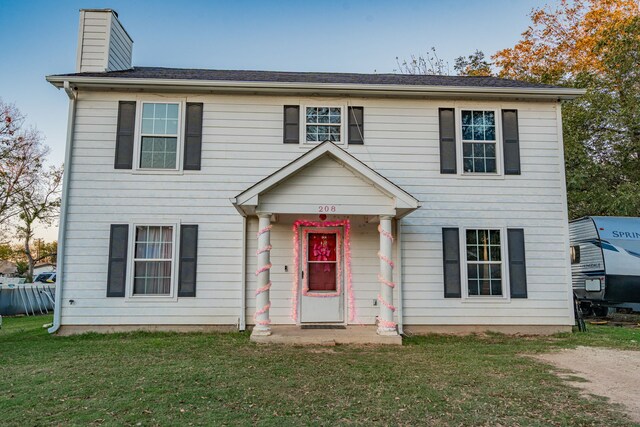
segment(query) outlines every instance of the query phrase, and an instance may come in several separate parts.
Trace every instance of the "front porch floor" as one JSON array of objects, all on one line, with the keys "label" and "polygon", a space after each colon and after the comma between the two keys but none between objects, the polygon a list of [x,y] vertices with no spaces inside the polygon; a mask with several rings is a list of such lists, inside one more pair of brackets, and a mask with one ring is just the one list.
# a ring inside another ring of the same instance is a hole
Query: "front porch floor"
[{"label": "front porch floor", "polygon": [[302,329],[296,325],[273,325],[271,328],[271,335],[267,336],[254,334],[251,335],[250,340],[257,343],[264,344],[316,345],[331,346],[341,344],[363,344],[402,345],[402,339],[401,335],[387,336],[378,335],[376,331],[376,326],[372,325],[352,325],[348,326],[344,329]]}]

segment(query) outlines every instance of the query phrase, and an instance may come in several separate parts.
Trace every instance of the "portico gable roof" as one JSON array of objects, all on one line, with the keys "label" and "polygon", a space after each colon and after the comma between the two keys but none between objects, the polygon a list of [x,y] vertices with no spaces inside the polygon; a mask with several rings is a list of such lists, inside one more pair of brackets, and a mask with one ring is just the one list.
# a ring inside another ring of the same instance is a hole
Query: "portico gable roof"
[{"label": "portico gable roof", "polygon": [[[255,184],[231,200],[234,206],[244,215],[252,215],[259,211],[265,211],[260,205],[260,196],[268,192],[291,178],[297,173],[326,157],[330,158],[343,166],[356,176],[373,187],[382,195],[387,196],[390,200],[389,213],[397,217],[401,217],[420,207],[419,201],[406,191],[371,168],[340,147],[329,141],[325,141],[275,172]],[[362,212],[349,212],[339,208],[336,213],[345,214],[364,213]],[[368,212],[369,215],[377,212]]]}]

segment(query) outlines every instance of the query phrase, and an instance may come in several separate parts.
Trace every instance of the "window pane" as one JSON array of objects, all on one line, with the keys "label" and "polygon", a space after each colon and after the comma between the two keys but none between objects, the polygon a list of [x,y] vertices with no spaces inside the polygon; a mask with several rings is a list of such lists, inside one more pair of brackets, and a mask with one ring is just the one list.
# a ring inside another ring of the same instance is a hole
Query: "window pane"
[{"label": "window pane", "polygon": [[462,120],[462,124],[465,125],[471,125],[472,123],[472,115],[471,111],[462,111],[461,114]]},{"label": "window pane", "polygon": [[153,133],[153,128],[154,120],[149,118],[143,118],[142,121],[142,133],[146,134],[149,133]]},{"label": "window pane", "polygon": [[483,126],[474,126],[473,129],[473,140],[478,141],[483,141],[484,139],[484,133]]},{"label": "window pane", "polygon": [[502,293],[501,280],[491,280],[491,295],[495,295],[498,296],[502,295]]},{"label": "window pane", "polygon": [[170,119],[175,119],[177,122],[178,116],[178,104],[168,104],[167,107],[167,118]]},{"label": "window pane", "polygon": [[470,261],[477,261],[478,259],[478,248],[477,246],[473,246],[469,245],[471,246],[467,246],[467,260]]},{"label": "window pane", "polygon": [[317,123],[317,109],[313,107],[308,107],[306,110],[306,117],[307,123]]},{"label": "window pane", "polygon": [[480,283],[480,295],[491,295],[491,291],[490,282],[489,280],[481,280]]},{"label": "window pane", "polygon": [[485,168],[484,161],[483,159],[474,159],[474,164],[473,162],[474,168],[474,172],[485,172]]},{"label": "window pane", "polygon": [[145,103],[144,105],[143,103],[143,111],[142,116],[143,118],[152,119],[154,116],[154,104]]},{"label": "window pane", "polygon": [[484,114],[484,124],[487,125],[491,126],[495,126],[495,113],[492,111],[485,111]]},{"label": "window pane", "polygon": [[500,243],[500,231],[498,230],[490,230],[489,234],[490,240],[490,244],[495,245],[499,245]]},{"label": "window pane", "polygon": [[495,153],[495,144],[489,143],[483,145],[485,145],[485,155],[489,158],[495,158],[496,154]]},{"label": "window pane", "polygon": [[466,236],[467,244],[476,244],[477,242],[477,230],[467,230],[466,232]]},{"label": "window pane", "polygon": [[167,120],[166,127],[166,134],[177,134],[178,130],[178,122],[176,118],[176,120],[170,119],[171,120]]},{"label": "window pane", "polygon": [[473,172],[473,159],[471,158],[465,158],[464,161],[464,171],[467,172]]},{"label": "window pane", "polygon": [[478,265],[476,264],[468,264],[468,278],[471,279],[477,279],[478,277]]},{"label": "window pane", "polygon": [[479,295],[479,281],[472,279],[471,278],[468,282],[468,294],[471,295]]},{"label": "window pane", "polygon": [[482,111],[473,111],[473,125],[478,126],[482,126],[484,123],[484,112]]},{"label": "window pane", "polygon": [[491,246],[490,249],[490,253],[491,261],[501,261],[500,246]]},{"label": "window pane", "polygon": [[489,140],[495,140],[495,127],[491,126],[485,126],[485,140],[491,141]]},{"label": "window pane", "polygon": [[464,126],[462,127],[462,131],[463,139],[466,140],[472,140],[473,138],[473,128],[470,126]]},{"label": "window pane", "polygon": [[155,118],[159,118],[166,119],[167,115],[167,105],[165,104],[155,104],[155,112],[154,116]]},{"label": "window pane", "polygon": [[501,277],[501,265],[499,264],[491,264],[490,275],[491,273],[491,279],[500,279]]}]

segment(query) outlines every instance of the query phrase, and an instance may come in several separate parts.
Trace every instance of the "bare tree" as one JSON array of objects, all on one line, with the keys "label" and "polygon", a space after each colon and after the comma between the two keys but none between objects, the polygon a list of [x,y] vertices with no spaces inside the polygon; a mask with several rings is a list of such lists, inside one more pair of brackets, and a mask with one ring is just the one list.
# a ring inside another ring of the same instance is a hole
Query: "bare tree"
[{"label": "bare tree", "polygon": [[421,75],[449,75],[450,73],[449,64],[440,58],[438,55],[435,47],[431,47],[429,50],[430,52],[424,55],[411,55],[410,60],[404,59],[401,61],[397,56],[396,61],[398,67],[397,71],[402,74]]},{"label": "bare tree", "polygon": [[48,170],[42,170],[31,177],[31,185],[16,195],[16,199],[19,210],[19,222],[17,228],[18,236],[24,243],[23,250],[28,262],[28,278],[32,277],[35,263],[52,255],[49,254],[34,256],[30,243],[34,236],[34,226],[38,224],[50,226],[57,217],[61,201],[60,194],[63,173],[62,168],[52,167]]},{"label": "bare tree", "polygon": [[20,213],[20,209],[16,202],[15,197],[33,185],[43,167],[43,161],[49,150],[43,143],[43,137],[35,128],[24,128],[24,117],[14,105],[4,103],[0,99],[0,233],[5,232],[9,225],[9,221]]}]

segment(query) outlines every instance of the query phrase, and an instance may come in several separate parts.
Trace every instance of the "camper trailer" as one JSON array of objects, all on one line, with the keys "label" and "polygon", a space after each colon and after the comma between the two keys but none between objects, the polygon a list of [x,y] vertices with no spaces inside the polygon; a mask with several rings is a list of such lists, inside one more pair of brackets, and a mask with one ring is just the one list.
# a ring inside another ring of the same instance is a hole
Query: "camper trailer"
[{"label": "camper trailer", "polygon": [[583,312],[592,312],[597,315],[606,315],[610,308],[640,311],[640,218],[632,217],[607,217],[589,216],[570,222],[570,252],[572,268],[572,281],[574,294],[580,303]]}]

